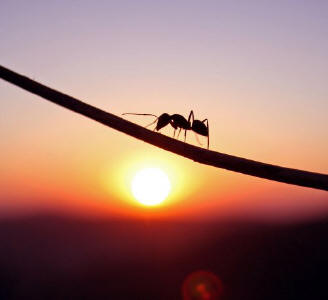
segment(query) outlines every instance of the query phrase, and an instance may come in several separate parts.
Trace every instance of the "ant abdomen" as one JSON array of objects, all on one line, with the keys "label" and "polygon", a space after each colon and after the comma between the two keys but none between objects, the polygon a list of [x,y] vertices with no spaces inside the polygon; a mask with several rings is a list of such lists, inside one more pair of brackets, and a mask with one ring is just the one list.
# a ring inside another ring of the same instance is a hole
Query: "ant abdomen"
[{"label": "ant abdomen", "polygon": [[192,124],[192,128],[191,129],[195,132],[203,136],[208,136],[208,128],[202,121],[198,120],[194,120]]}]

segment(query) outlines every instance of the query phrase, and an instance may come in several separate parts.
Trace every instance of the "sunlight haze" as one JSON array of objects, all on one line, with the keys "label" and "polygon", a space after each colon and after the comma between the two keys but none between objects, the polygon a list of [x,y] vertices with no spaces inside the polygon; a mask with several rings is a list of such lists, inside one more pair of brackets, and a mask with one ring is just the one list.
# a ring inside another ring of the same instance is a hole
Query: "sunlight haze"
[{"label": "sunlight haze", "polygon": [[[328,2],[324,1],[99,1],[23,1],[19,3],[3,0],[0,5],[1,64],[44,84],[119,116],[129,111],[159,115],[165,112],[170,114],[177,113],[187,117],[192,109],[196,118],[209,120],[211,150],[278,165],[324,173],[328,172],[328,146],[327,123],[328,101],[328,38]],[[85,215],[132,216],[159,214],[164,217],[214,219],[228,216],[285,221],[328,215],[328,197],[326,192],[269,181],[202,165],[159,149],[99,124],[2,81],[0,85],[0,140],[2,161],[0,168],[0,214],[16,214],[43,211],[61,211]],[[173,190],[155,213],[132,200],[130,188],[131,178],[136,171],[148,167],[160,168],[170,179]],[[153,120],[142,116],[126,118],[144,127]],[[194,135],[189,132],[187,142],[198,146]],[[172,136],[172,128],[167,127],[160,132]]]}]

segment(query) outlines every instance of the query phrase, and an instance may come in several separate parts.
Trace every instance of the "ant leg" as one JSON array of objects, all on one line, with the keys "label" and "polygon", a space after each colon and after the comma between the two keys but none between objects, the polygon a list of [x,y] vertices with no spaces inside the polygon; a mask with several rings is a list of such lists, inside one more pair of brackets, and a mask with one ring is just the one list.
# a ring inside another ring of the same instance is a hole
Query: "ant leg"
[{"label": "ant leg", "polygon": [[188,122],[190,125],[191,118],[192,120],[191,124],[194,120],[194,114],[192,109],[191,111],[188,118]]},{"label": "ant leg", "polygon": [[145,125],[146,128],[155,123],[158,119],[157,117],[155,120],[156,121],[154,121],[146,126]]},{"label": "ant leg", "polygon": [[198,144],[202,146],[202,144],[199,139],[198,135],[194,132],[196,139],[198,143]]},{"label": "ant leg", "polygon": [[182,128],[180,128],[178,133],[177,138],[178,139],[181,132]]},{"label": "ant leg", "polygon": [[208,140],[207,145],[207,149],[209,149],[209,124],[208,119],[204,119],[202,122],[203,124],[206,120],[207,126],[206,124],[208,131],[208,135],[207,136]]},{"label": "ant leg", "polygon": [[187,133],[187,129],[188,130],[192,128],[192,124],[194,120],[194,115],[193,110],[191,110],[189,115],[188,118],[188,122],[189,128],[187,128],[185,129],[184,138],[184,142],[186,142]]},{"label": "ant leg", "polygon": [[176,129],[174,129],[173,138],[175,138]]}]

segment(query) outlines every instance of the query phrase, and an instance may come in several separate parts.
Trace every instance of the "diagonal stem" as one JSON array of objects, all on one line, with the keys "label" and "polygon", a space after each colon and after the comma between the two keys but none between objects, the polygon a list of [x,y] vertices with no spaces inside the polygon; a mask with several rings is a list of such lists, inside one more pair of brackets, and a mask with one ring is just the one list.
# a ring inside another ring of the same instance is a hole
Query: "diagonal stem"
[{"label": "diagonal stem", "polygon": [[154,132],[107,112],[41,84],[4,67],[0,66],[0,78],[1,78],[32,93],[77,113],[81,114],[107,126],[153,145],[193,160],[200,163],[249,175],[281,182],[328,191],[328,175],[289,168],[268,164],[200,148],[171,138],[167,136]]}]

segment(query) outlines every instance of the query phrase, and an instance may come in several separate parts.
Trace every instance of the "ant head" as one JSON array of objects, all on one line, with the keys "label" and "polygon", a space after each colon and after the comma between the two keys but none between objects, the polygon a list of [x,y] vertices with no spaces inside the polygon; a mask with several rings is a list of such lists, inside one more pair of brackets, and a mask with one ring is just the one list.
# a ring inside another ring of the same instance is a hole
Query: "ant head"
[{"label": "ant head", "polygon": [[156,127],[156,131],[158,131],[162,128],[168,125],[171,119],[171,116],[169,115],[170,114],[164,113],[158,117],[158,121]]}]

